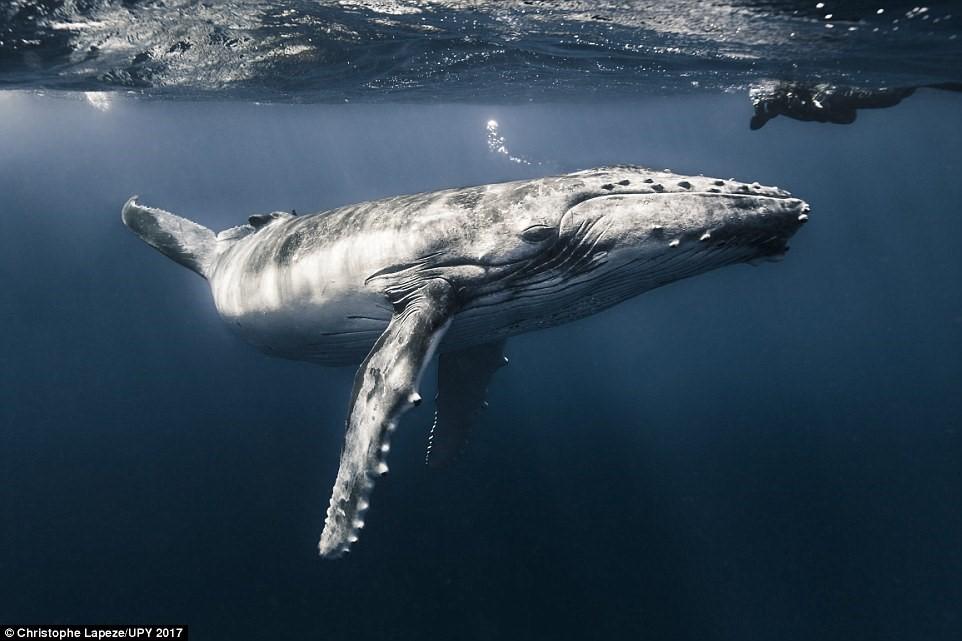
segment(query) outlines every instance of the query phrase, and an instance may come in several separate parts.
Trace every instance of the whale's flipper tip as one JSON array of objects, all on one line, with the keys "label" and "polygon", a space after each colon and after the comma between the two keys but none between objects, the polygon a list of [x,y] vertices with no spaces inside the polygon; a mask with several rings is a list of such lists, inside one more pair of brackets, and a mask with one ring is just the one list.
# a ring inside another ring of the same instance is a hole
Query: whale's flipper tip
[{"label": "whale's flipper tip", "polygon": [[122,221],[143,240],[173,260],[189,268],[206,278],[213,259],[216,253],[216,236],[212,230],[164,210],[140,205],[136,195],[128,199],[123,206],[121,214]]}]

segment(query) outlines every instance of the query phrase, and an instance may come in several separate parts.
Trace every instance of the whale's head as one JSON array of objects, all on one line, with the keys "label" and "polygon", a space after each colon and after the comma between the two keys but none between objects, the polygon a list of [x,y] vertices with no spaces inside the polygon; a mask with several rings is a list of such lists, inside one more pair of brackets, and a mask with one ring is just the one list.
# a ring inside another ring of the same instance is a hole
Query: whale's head
[{"label": "whale's head", "polygon": [[713,178],[685,176],[622,165],[556,177],[541,209],[543,223],[526,227],[517,244],[528,252],[527,258],[511,276],[519,288],[532,288],[544,294],[577,289],[601,307],[661,285],[730,264],[780,259],[788,249],[788,240],[808,220],[809,206],[782,189]]}]

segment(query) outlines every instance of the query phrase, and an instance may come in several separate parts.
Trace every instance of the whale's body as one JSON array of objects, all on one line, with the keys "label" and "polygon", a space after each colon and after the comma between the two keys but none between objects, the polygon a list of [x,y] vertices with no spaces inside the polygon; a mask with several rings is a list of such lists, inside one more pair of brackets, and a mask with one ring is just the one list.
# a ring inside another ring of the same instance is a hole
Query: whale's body
[{"label": "whale's body", "polygon": [[433,449],[444,460],[460,447],[492,373],[505,362],[501,351],[506,337],[587,316],[657,286],[725,265],[783,255],[787,240],[807,218],[808,206],[779,189],[702,177],[688,177],[622,165],[560,176],[390,198],[303,216],[279,213],[251,217],[250,224],[217,233],[162,210],[140,206],[132,199],[124,206],[123,220],[146,241],[208,279],[218,313],[243,338],[268,354],[331,365],[360,363],[341,463],[320,545],[322,555],[337,556],[357,537],[374,477],[385,472],[389,436],[404,410],[421,401],[416,389],[421,373],[437,348],[442,352]]},{"label": "whale's body", "polygon": [[[497,238],[485,239],[492,229],[508,226],[523,232],[501,205],[530,198],[557,200],[559,209],[572,194],[551,184],[550,178],[535,185],[528,181],[391,198],[348,206],[319,214],[298,216],[279,214],[260,230],[231,244],[218,258],[210,277],[215,304],[222,317],[249,342],[272,354],[329,365],[358,364],[389,324],[394,311],[385,291],[398,281],[430,277],[431,272],[450,270],[471,280],[495,279],[498,271],[510,272],[515,266],[508,257],[498,257]],[[496,287],[480,290],[459,309],[441,344],[442,350],[462,348],[584,316],[616,301],[597,297],[591,305],[572,306],[582,296],[575,282],[568,282],[566,296],[529,304],[522,291]],[[480,241],[482,250],[472,255],[471,248]]]}]

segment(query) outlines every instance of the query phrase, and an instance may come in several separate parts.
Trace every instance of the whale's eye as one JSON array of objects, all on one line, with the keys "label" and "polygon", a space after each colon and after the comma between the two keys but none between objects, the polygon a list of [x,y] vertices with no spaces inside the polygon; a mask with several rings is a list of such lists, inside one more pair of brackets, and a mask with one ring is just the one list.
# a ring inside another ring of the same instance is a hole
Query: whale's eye
[{"label": "whale's eye", "polygon": [[522,239],[526,242],[533,243],[539,243],[548,240],[556,235],[556,229],[550,226],[539,224],[528,227],[521,234]]}]

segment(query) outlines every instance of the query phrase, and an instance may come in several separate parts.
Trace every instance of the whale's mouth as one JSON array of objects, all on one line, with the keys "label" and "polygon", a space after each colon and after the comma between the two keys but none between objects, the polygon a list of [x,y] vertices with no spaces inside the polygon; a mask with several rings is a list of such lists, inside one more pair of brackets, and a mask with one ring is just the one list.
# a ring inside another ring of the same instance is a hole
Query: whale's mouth
[{"label": "whale's mouth", "polygon": [[755,221],[757,228],[754,233],[744,233],[747,238],[743,241],[755,250],[755,256],[746,262],[753,265],[768,263],[781,262],[790,250],[789,241],[800,228],[809,221],[810,207],[807,203],[796,198],[788,197],[774,200],[781,200],[777,209],[769,214],[763,214]]}]

